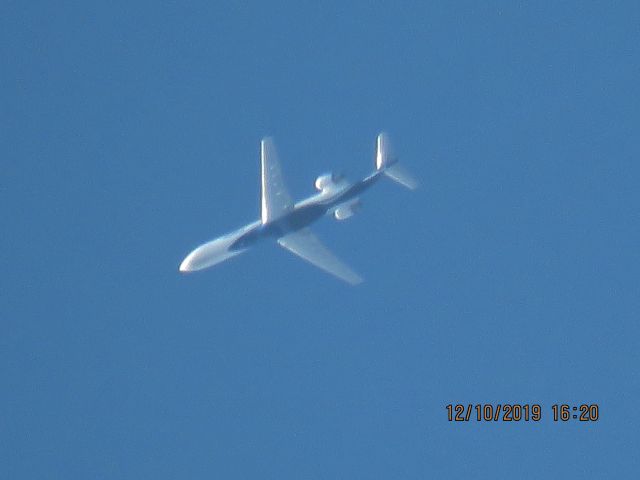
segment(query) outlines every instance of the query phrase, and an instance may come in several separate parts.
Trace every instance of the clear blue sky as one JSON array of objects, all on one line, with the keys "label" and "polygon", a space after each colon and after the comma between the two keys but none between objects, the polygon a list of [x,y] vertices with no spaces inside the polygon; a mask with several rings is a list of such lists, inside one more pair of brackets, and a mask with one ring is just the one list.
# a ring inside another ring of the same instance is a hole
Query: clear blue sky
[{"label": "clear blue sky", "polygon": [[[640,4],[636,2],[321,2],[213,6],[215,2],[7,2],[0,18],[0,209],[3,227],[0,242],[0,477],[10,479],[153,479],[636,478],[640,468],[639,343]],[[269,244],[215,269],[186,277],[176,271],[182,258],[199,243],[259,217],[259,138],[274,135],[291,192],[297,197],[310,194],[315,176],[333,168],[355,179],[372,169],[375,133],[388,129],[405,164],[423,181],[415,194],[385,182],[366,194],[360,214],[342,224],[326,218],[315,227],[319,236],[367,279],[352,289]],[[446,403],[541,403],[545,417],[538,423],[448,423]],[[553,423],[552,403],[599,403],[601,418],[596,424]]]}]

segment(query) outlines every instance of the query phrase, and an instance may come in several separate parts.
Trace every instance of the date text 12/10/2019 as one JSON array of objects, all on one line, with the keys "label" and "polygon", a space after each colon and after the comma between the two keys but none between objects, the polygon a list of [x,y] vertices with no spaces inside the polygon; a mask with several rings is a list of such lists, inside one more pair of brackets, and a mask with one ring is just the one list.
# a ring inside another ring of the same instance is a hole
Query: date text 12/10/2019
[{"label": "date text 12/10/2019", "polygon": [[[460,404],[446,404],[447,418],[449,422],[467,422],[471,421],[498,422],[539,422],[543,417],[543,409],[540,404]],[[599,420],[599,404],[552,404],[551,409],[551,417],[554,422],[568,422],[573,420],[581,422],[594,422]]]}]

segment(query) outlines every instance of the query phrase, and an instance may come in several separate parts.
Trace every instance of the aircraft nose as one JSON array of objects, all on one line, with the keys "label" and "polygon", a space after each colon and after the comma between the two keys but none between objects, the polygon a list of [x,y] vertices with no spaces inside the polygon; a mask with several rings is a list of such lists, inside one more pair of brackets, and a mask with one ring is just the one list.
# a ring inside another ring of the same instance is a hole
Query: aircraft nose
[{"label": "aircraft nose", "polygon": [[222,237],[201,245],[191,252],[182,262],[178,270],[184,273],[197,271],[212,266],[228,259],[241,253],[244,250],[239,250],[229,251],[228,249],[232,242],[235,241],[236,237]]},{"label": "aircraft nose", "polygon": [[180,272],[185,273],[192,271],[191,260],[191,254],[184,259],[180,265],[179,270]]}]

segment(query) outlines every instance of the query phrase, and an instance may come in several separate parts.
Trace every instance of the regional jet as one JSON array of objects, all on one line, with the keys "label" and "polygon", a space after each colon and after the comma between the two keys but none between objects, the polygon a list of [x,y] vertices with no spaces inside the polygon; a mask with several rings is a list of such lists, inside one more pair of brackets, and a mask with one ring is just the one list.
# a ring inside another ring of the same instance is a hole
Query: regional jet
[{"label": "regional jet", "polygon": [[210,267],[242,253],[258,242],[267,239],[276,240],[279,245],[319,268],[352,285],[360,283],[362,278],[327,249],[311,231],[308,226],[325,215],[331,215],[337,220],[343,220],[352,216],[359,206],[359,195],[385,176],[410,189],[415,189],[417,184],[410,174],[400,166],[391,152],[387,134],[381,133],[376,138],[375,171],[356,183],[349,183],[343,176],[330,173],[319,176],[314,183],[317,193],[294,204],[284,184],[278,157],[272,138],[266,137],[261,140],[261,218],[233,232],[203,244],[195,249],[184,259],[179,268],[180,272],[190,272]]}]

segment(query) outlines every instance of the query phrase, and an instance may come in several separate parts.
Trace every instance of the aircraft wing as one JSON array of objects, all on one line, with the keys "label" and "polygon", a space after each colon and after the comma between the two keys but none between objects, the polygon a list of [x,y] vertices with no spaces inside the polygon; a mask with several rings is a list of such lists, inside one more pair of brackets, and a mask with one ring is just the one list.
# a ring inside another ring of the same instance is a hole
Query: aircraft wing
[{"label": "aircraft wing", "polygon": [[261,142],[261,215],[262,223],[265,224],[282,216],[293,209],[293,202],[289,194],[284,185],[281,172],[280,164],[272,137],[264,137]]},{"label": "aircraft wing", "polygon": [[310,229],[306,228],[300,230],[286,235],[277,240],[280,245],[303,259],[350,284],[354,285],[362,282],[362,278],[329,251],[311,231]]}]

